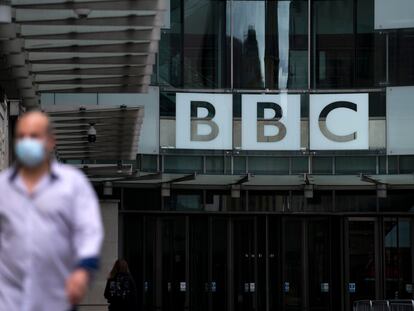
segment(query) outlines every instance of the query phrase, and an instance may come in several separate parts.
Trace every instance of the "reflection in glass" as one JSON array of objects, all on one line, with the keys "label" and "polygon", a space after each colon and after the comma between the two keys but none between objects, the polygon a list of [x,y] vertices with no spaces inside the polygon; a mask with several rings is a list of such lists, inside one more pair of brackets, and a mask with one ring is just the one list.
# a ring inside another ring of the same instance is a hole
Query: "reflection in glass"
[{"label": "reflection in glass", "polygon": [[262,88],[276,89],[297,88],[305,88],[307,84],[307,1],[299,0],[294,1],[288,0],[284,1],[234,1],[232,5],[233,28],[234,88]]}]

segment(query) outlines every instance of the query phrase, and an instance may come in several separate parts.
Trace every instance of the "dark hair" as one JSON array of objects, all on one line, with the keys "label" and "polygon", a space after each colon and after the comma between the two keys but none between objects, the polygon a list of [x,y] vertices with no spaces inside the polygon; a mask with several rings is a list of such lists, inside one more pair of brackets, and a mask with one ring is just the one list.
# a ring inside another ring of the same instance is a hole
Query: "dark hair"
[{"label": "dark hair", "polygon": [[108,277],[109,279],[113,278],[119,273],[130,273],[127,261],[123,259],[118,259],[114,264],[114,265]]}]

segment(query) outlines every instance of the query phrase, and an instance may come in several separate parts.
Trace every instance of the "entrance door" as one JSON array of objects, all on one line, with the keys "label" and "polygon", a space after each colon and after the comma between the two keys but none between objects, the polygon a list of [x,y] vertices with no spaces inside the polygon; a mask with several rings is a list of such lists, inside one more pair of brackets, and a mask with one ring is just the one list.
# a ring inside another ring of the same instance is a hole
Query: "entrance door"
[{"label": "entrance door", "polygon": [[413,271],[412,267],[413,249],[412,245],[413,241],[413,223],[412,219],[406,218],[388,217],[384,219],[384,271],[385,289],[384,291],[386,299],[413,299]]},{"label": "entrance door", "polygon": [[379,283],[380,274],[379,271],[379,255],[378,223],[376,219],[372,218],[349,218],[345,223],[345,255],[346,281],[347,285],[345,289],[346,303],[347,303],[346,310],[352,310],[353,301],[369,299],[373,300],[379,298]]},{"label": "entrance door", "polygon": [[254,217],[238,217],[232,219],[233,232],[233,263],[234,273],[233,277],[234,287],[234,310],[239,311],[244,311],[265,310],[266,306],[266,292],[268,291],[267,282],[266,265],[267,261],[266,259],[268,251],[266,247],[266,242],[267,238],[266,231],[266,217],[252,216]]}]

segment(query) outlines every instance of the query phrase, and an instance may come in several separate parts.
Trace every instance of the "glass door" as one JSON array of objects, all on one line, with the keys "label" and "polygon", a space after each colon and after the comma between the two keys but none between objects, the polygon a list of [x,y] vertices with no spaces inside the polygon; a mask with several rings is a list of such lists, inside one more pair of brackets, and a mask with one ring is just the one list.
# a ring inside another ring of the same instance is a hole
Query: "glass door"
[{"label": "glass door", "polygon": [[188,217],[175,217],[173,218],[164,218],[162,224],[162,310],[169,311],[184,311],[188,305],[188,279],[187,266],[188,242],[187,235]]},{"label": "glass door", "polygon": [[239,311],[265,310],[268,289],[267,282],[268,278],[266,272],[267,268],[266,229],[266,221],[265,217],[253,216],[254,217],[233,218],[233,261],[234,273],[233,277],[234,281],[234,310]]},{"label": "glass door", "polygon": [[347,310],[351,310],[354,301],[368,299],[373,300],[379,298],[379,281],[380,275],[378,267],[379,267],[378,224],[377,220],[373,218],[350,218],[346,220],[345,230],[346,234],[345,240],[346,282]]},{"label": "glass door", "polygon": [[413,284],[412,253],[413,229],[412,220],[408,218],[390,218],[384,218],[384,268],[385,290],[385,299],[413,299]]}]

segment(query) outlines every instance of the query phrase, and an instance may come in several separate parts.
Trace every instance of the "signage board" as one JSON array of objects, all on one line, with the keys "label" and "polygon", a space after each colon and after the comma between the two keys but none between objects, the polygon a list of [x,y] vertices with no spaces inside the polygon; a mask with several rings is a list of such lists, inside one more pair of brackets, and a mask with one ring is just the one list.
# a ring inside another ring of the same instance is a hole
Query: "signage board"
[{"label": "signage board", "polygon": [[369,131],[368,94],[315,94],[310,96],[310,115],[309,119],[310,123],[310,150],[364,150],[369,148]]},{"label": "signage board", "polygon": [[387,88],[386,97],[387,95],[387,153],[390,155],[405,155],[414,154],[414,140],[410,138],[414,130],[414,87],[410,86],[411,87],[393,87]]},{"label": "signage board", "polygon": [[[241,150],[269,150],[276,151],[285,150],[296,151],[301,149],[301,100],[300,95],[283,93],[260,95],[246,94],[241,96],[241,121],[236,121],[241,124]],[[369,149],[369,115],[368,94],[310,94],[309,118],[310,150],[360,150]],[[185,149],[209,149],[224,150],[233,149],[234,145],[233,138],[233,94],[180,93],[176,94],[176,148]]]}]

